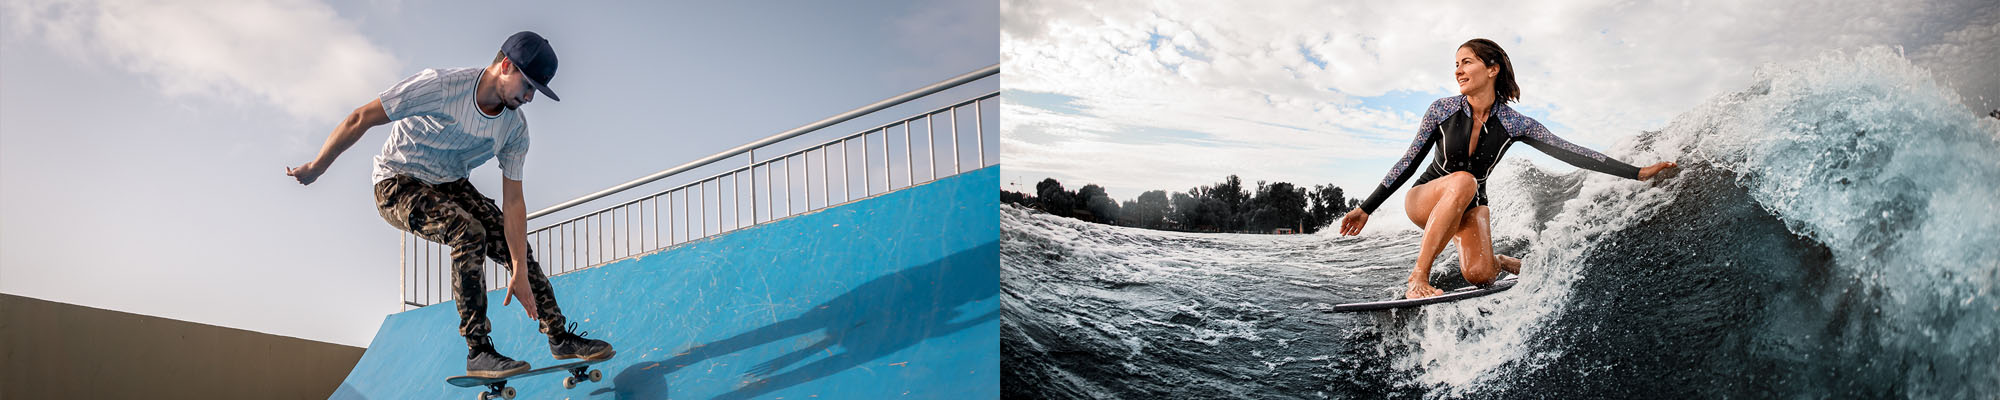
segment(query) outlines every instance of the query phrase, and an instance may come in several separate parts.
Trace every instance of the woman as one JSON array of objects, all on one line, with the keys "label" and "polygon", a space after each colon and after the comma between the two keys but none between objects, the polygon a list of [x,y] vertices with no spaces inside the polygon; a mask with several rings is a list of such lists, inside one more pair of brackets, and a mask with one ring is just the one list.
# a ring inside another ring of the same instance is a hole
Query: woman
[{"label": "woman", "polygon": [[1511,109],[1505,103],[1519,99],[1520,92],[1508,55],[1495,43],[1486,39],[1473,39],[1458,47],[1455,59],[1457,84],[1462,95],[1436,100],[1430,107],[1410,148],[1368,199],[1342,218],[1341,234],[1358,235],[1371,213],[1414,173],[1416,165],[1435,146],[1437,154],[1406,197],[1406,215],[1424,231],[1419,255],[1404,297],[1413,299],[1444,294],[1428,283],[1430,267],[1447,240],[1457,238],[1461,251],[1461,272],[1470,283],[1481,285],[1494,281],[1500,269],[1518,275],[1520,260],[1492,253],[1485,180],[1510,145],[1519,140],[1551,156],[1578,167],[1631,179],[1647,180],[1678,164],[1665,161],[1640,169],[1555,137],[1536,121]]}]

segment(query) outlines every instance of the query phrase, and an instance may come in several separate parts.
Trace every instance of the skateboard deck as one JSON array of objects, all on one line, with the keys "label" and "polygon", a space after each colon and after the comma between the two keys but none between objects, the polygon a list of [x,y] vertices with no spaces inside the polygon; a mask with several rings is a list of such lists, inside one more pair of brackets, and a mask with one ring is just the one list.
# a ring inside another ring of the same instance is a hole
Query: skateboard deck
[{"label": "skateboard deck", "polygon": [[479,393],[477,399],[484,400],[496,398],[513,399],[515,394],[514,389],[506,386],[508,381],[557,372],[569,372],[571,376],[565,377],[563,383],[564,389],[572,389],[576,384],[584,381],[597,382],[602,379],[601,370],[591,369],[591,365],[610,360],[614,355],[600,359],[573,359],[511,375],[491,378],[460,375],[447,378],[446,383],[461,387],[470,387],[485,386],[489,390]]}]

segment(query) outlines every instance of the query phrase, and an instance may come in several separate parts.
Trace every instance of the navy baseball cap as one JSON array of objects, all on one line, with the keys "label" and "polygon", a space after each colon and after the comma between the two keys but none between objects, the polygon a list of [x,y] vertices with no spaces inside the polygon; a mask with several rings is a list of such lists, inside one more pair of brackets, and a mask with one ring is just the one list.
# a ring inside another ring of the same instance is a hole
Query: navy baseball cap
[{"label": "navy baseball cap", "polygon": [[558,59],[553,49],[543,37],[531,31],[521,31],[511,36],[503,43],[502,52],[539,92],[553,100],[560,101],[560,99],[547,85],[553,77],[557,69]]}]

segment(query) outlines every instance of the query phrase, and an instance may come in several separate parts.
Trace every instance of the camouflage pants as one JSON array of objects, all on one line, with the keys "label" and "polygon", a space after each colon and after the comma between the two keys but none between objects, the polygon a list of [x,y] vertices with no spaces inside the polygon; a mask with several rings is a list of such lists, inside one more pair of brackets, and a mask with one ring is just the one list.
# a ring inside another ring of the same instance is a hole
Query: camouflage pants
[{"label": "camouflage pants", "polygon": [[[452,248],[453,293],[460,319],[459,331],[471,347],[490,346],[490,324],[486,314],[486,302],[482,256],[511,269],[510,256],[504,233],[503,212],[492,200],[480,194],[468,180],[462,180],[434,185],[406,175],[398,175],[375,184],[375,196],[380,214],[392,226]],[[527,249],[527,276],[540,316],[541,333],[553,335],[561,331],[565,320],[557,304],[551,285],[533,256],[532,249]]]}]

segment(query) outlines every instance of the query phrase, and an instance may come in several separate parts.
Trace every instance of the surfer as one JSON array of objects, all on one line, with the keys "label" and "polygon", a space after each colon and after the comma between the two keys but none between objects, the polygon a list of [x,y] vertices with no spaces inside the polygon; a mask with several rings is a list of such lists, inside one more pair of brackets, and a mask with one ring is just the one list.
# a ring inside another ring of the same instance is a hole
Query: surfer
[{"label": "surfer", "polygon": [[1677,168],[1676,162],[1662,162],[1640,169],[1556,137],[1535,120],[1513,110],[1505,103],[1519,99],[1520,92],[1509,57],[1495,42],[1483,39],[1473,39],[1456,48],[1455,76],[1461,95],[1436,100],[1429,108],[1410,147],[1369,198],[1342,218],[1341,235],[1358,235],[1372,212],[1416,172],[1417,164],[1434,149],[1438,152],[1406,197],[1405,211],[1410,220],[1424,230],[1418,257],[1404,296],[1413,299],[1444,294],[1428,283],[1430,267],[1448,240],[1457,238],[1461,252],[1461,272],[1468,282],[1482,286],[1495,280],[1499,270],[1518,275],[1520,260],[1492,253],[1485,180],[1513,142],[1524,142],[1555,158],[1578,167],[1630,179],[1647,180],[1668,169]]}]

